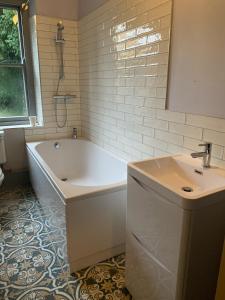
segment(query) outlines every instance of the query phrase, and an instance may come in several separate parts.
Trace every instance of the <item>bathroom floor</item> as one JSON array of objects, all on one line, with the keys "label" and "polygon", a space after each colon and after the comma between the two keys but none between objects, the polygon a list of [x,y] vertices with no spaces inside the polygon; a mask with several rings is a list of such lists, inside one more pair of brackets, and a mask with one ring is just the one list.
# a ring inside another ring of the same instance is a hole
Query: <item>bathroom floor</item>
[{"label": "bathroom floor", "polygon": [[[61,250],[65,234],[62,230],[54,226],[54,222],[51,222],[51,212],[46,209],[43,211],[30,186],[26,186],[10,191],[2,188],[0,192],[0,299],[9,300],[43,300],[47,299],[51,300],[55,299],[60,300],[69,299],[78,300],[96,300],[100,299],[113,300],[126,300],[131,298],[124,284],[124,269],[125,262],[124,255],[119,256],[98,264],[76,273],[74,277],[70,275],[67,263],[63,258],[63,254]],[[54,243],[53,236],[57,238]]]}]

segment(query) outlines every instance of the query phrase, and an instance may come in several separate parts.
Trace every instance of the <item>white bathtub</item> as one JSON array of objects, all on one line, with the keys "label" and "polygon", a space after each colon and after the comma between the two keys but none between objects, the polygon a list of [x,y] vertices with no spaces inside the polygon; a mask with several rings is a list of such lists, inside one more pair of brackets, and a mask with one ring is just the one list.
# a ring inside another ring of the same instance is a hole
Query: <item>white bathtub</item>
[{"label": "white bathtub", "polygon": [[61,249],[61,253],[65,253],[64,258],[68,258],[71,272],[73,272],[123,252],[125,240],[126,198],[126,179],[127,167],[125,162],[108,153],[103,149],[88,141],[84,140],[75,140],[65,139],[63,140],[27,143],[27,149],[31,181],[34,189],[44,209],[51,210],[51,224],[57,228],[60,228],[66,237],[65,242],[65,248]]}]

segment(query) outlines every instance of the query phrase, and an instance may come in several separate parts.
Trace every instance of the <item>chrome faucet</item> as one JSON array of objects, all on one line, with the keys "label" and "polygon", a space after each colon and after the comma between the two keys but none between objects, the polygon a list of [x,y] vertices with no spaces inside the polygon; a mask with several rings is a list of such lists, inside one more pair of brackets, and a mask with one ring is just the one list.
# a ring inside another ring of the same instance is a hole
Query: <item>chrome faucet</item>
[{"label": "chrome faucet", "polygon": [[205,151],[203,152],[201,152],[191,153],[192,158],[197,158],[202,157],[203,159],[203,168],[210,168],[211,157],[212,147],[212,143],[205,143],[203,144],[199,144],[199,146],[205,147]]}]

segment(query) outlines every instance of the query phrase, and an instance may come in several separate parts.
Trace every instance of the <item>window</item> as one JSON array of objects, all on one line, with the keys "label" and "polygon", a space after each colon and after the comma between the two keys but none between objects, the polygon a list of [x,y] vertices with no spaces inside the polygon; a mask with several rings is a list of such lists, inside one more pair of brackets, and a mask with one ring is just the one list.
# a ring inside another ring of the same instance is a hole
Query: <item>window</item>
[{"label": "window", "polygon": [[31,56],[29,32],[26,31],[29,29],[28,20],[28,12],[22,9],[21,2],[17,1],[7,1],[7,4],[0,0],[0,125],[15,125],[28,123],[29,115],[35,115],[35,110],[33,82],[32,61]]}]

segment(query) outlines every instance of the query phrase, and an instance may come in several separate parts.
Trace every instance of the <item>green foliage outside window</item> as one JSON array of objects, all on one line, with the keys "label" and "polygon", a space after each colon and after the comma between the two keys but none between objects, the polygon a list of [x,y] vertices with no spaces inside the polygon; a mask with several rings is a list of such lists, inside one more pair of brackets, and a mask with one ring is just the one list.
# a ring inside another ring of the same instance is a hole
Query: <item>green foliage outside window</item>
[{"label": "green foliage outside window", "polygon": [[[27,114],[26,103],[26,99],[25,95],[24,86],[23,69],[19,67],[13,66],[13,64],[21,64],[20,36],[19,35],[18,22],[14,22],[18,19],[18,14],[16,10],[9,8],[0,8],[0,74],[0,117],[23,116]],[[9,64],[14,67],[3,66],[3,64]]]},{"label": "green foliage outside window", "polygon": [[0,12],[0,62],[9,63],[19,63],[20,61],[20,44],[18,30],[18,25],[13,22],[13,17],[17,15],[17,11],[10,9],[1,9]]}]

